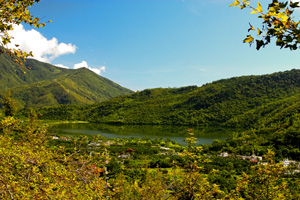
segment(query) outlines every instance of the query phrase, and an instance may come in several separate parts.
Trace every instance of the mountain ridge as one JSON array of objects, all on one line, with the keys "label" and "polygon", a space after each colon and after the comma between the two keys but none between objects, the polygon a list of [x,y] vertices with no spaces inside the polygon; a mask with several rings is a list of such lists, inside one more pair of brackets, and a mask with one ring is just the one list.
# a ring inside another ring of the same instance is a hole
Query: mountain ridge
[{"label": "mountain ridge", "polygon": [[[300,70],[293,69],[293,70],[257,76],[251,75],[219,80],[204,85],[200,87],[196,86],[191,86],[179,88],[160,88],[148,89],[136,92],[130,95],[117,97],[110,100],[82,107],[74,107],[70,106],[63,108],[68,110],[68,114],[59,112],[60,109],[54,108],[41,109],[37,112],[42,112],[45,120],[48,112],[56,111],[47,117],[51,118],[54,114],[58,120],[62,115],[64,119],[77,120],[84,120],[92,122],[107,123],[148,124],[167,124],[190,125],[218,125],[248,127],[265,123],[270,124],[285,120],[295,114],[300,113],[300,94]],[[81,114],[77,115],[79,109]]]},{"label": "mountain ridge", "polygon": [[74,69],[66,69],[57,67],[50,64],[41,62],[33,59],[27,59],[23,67],[20,66],[13,61],[14,60],[7,55],[3,54],[0,57],[0,97],[6,95],[7,91],[10,90],[12,96],[17,102],[19,108],[28,107],[38,107],[62,104],[90,104],[110,99],[114,97],[130,94],[134,92],[119,85],[108,79],[98,75],[86,68]]}]

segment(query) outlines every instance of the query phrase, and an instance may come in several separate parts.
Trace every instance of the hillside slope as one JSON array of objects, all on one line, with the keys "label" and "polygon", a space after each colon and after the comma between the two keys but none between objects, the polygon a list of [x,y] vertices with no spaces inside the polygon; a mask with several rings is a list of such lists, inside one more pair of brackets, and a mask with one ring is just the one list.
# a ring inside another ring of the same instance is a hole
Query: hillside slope
[{"label": "hillside slope", "polygon": [[47,108],[47,110],[39,110],[44,114],[44,118],[55,116],[73,117],[71,119],[79,119],[97,122],[122,123],[145,124],[170,124],[193,125],[211,125],[215,124],[222,125],[247,127],[264,123],[272,124],[272,123],[285,120],[284,119],[300,112],[300,94],[300,70],[290,70],[292,71],[281,72],[259,76],[246,76],[220,80],[205,85],[201,87],[193,86],[178,88],[164,88],[149,89],[126,96],[115,98],[109,101],[78,108],[70,106],[63,111],[68,110],[68,113],[59,113],[61,109],[53,108]]},{"label": "hillside slope", "polygon": [[8,89],[10,90],[13,98],[17,101],[19,108],[26,107],[35,107],[48,106],[60,104],[90,104],[103,101],[108,100],[114,97],[130,94],[133,92],[132,91],[121,86],[85,68],[81,68],[76,70],[60,68],[49,64],[40,62],[36,60],[30,59],[26,60],[25,67],[22,68],[14,62],[9,56],[2,54],[0,57],[0,96],[6,95]]}]

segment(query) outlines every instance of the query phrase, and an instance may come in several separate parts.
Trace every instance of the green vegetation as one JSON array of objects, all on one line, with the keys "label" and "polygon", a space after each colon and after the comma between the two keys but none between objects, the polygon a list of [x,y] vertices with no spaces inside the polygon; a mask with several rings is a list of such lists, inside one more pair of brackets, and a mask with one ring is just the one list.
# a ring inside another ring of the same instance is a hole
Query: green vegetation
[{"label": "green vegetation", "polygon": [[[111,100],[96,104],[83,106],[65,105],[50,107],[37,108],[36,112],[41,114],[41,119],[70,120],[86,120],[91,122],[129,124],[168,124],[191,125],[215,125],[241,127],[246,131],[236,133],[226,141],[221,141],[217,140],[209,146],[204,148],[205,153],[214,152],[217,154],[224,151],[239,155],[251,155],[254,153],[261,156],[267,153],[268,149],[272,149],[276,155],[276,161],[286,158],[298,160],[300,155],[298,132],[300,132],[299,127],[299,110],[300,70],[292,70],[267,75],[257,76],[247,76],[221,80],[205,85],[201,87],[193,86],[181,88],[161,88],[145,90],[131,95],[115,98]],[[23,110],[21,114],[26,115],[30,110]]]},{"label": "green vegetation", "polygon": [[255,41],[257,50],[271,43],[271,39],[276,39],[276,45],[282,48],[287,48],[291,50],[297,50],[299,47],[299,39],[300,35],[299,28],[299,21],[294,21],[294,17],[293,15],[294,11],[300,7],[299,2],[295,1],[284,1],[272,0],[270,4],[268,1],[268,5],[264,11],[262,5],[257,1],[258,7],[251,5],[251,0],[234,0],[236,1],[229,6],[239,7],[242,9],[248,8],[251,10],[251,14],[256,14],[258,18],[263,19],[262,26],[261,28],[254,28],[251,24],[247,32],[254,32],[255,36],[253,37],[251,34],[246,37],[243,42],[245,43],[249,43],[250,45],[254,43],[254,38],[257,37]]},{"label": "green vegetation", "polygon": [[[300,69],[260,76],[246,76],[217,81],[200,87],[194,86],[181,88],[151,89],[105,101],[114,97],[132,92],[92,73],[86,69],[72,70],[61,69],[47,64],[28,59],[25,64],[26,68],[19,68],[5,53],[0,58],[0,89],[3,100],[3,109],[0,113],[0,199],[191,199],[300,199],[299,159],[300,155],[300,116],[299,109]],[[234,133],[227,141],[216,140],[210,145],[197,146],[192,129],[188,129],[187,146],[184,147],[169,139],[164,140],[136,139],[110,139],[99,136],[64,137],[48,131],[48,123],[40,124],[38,117],[45,120],[78,120],[94,122],[128,124],[169,124],[192,125],[216,125],[244,127],[246,131]],[[277,38],[277,45],[294,50],[298,48],[299,37],[298,24],[291,20],[290,16],[294,8],[299,7],[297,3],[279,3],[275,0],[270,4],[267,12],[263,13],[262,7],[259,3],[257,8],[251,7],[248,0],[236,1],[231,5],[243,8],[249,7],[253,13],[264,19],[267,28],[262,40],[257,40],[257,49],[268,44],[271,37]],[[10,21],[17,23],[24,21],[35,26],[43,26],[28,12],[27,7],[39,1],[7,1],[1,4],[1,16],[5,23],[1,30],[2,46],[10,42],[6,31],[11,29]],[[22,116],[22,120],[15,116],[15,104],[13,98],[18,102],[19,107],[41,107],[21,110],[17,116]],[[249,35],[244,41],[251,44],[255,38]],[[27,55],[17,51],[16,55],[21,57]],[[83,105],[101,101],[105,102],[89,105]],[[258,36],[264,32],[258,29]],[[250,24],[250,31],[255,30]]]},{"label": "green vegetation", "polygon": [[49,64],[40,62],[32,59],[27,59],[22,68],[17,64],[6,54],[2,54],[0,57],[0,97],[6,96],[7,90],[11,90],[11,95],[17,103],[19,109],[25,107],[37,107],[64,104],[90,104],[111,99],[111,98],[123,95],[131,94],[133,92],[105,78],[100,76],[85,68],[75,70],[59,68]]},{"label": "green vegetation", "polygon": [[[1,197],[18,197],[20,191],[31,197],[42,198],[50,198],[59,191],[62,198],[74,198],[149,199],[295,199],[300,198],[299,178],[300,136],[299,91],[300,69],[260,76],[247,76],[221,80],[199,87],[193,86],[181,88],[151,89],[92,105],[61,105],[22,110],[18,115],[29,116],[28,120],[22,123],[14,118],[3,118],[1,124],[3,136],[3,155],[10,159],[2,161],[3,165],[8,165],[26,172],[20,175],[16,170],[10,171],[10,179],[5,179]],[[184,147],[171,140],[129,139],[110,139],[99,136],[62,137],[52,132],[47,133],[42,125],[36,125],[34,110],[38,113],[40,118],[46,120],[87,120],[91,122],[100,122],[124,124],[156,124],[217,125],[243,127],[245,131],[236,132],[225,141],[215,140],[212,144],[196,146],[195,137],[191,129],[186,131],[190,134],[186,139],[187,146]],[[5,145],[14,143],[20,144],[15,152]],[[44,154],[50,155],[46,158],[37,154],[35,148],[41,148]],[[49,190],[41,189],[39,180],[51,180],[42,185]],[[25,154],[13,153],[23,151],[23,147],[28,148]],[[33,181],[23,177],[37,177],[41,177]],[[289,164],[283,165],[284,159],[290,159]],[[20,183],[16,180],[30,180],[30,182]],[[30,160],[43,160],[32,164]],[[54,173],[51,169],[60,169]],[[24,157],[31,154],[32,158]],[[32,185],[27,189],[27,184]],[[54,181],[58,184],[53,186]],[[20,185],[19,190],[15,189]]]},{"label": "green vegetation", "polygon": [[[0,2],[0,11],[1,9],[0,16],[1,21],[0,32],[1,32],[0,39],[1,37],[0,46],[0,54],[4,52],[11,56],[15,58],[14,62],[24,65],[18,58],[26,59],[24,57],[33,56],[31,52],[25,52],[18,48],[19,44],[15,44],[15,48],[9,49],[6,48],[11,42],[12,37],[9,35],[9,31],[14,29],[13,25],[18,25],[22,23],[28,24],[35,27],[39,28],[40,27],[44,27],[46,23],[41,23],[39,18],[35,17],[30,13],[29,8],[36,3],[40,2],[40,0],[8,0]],[[51,20],[47,21],[51,23]]]},{"label": "green vegetation", "polygon": [[300,74],[300,70],[292,70],[267,75],[257,76],[248,76],[238,77],[216,81],[205,85],[201,87],[193,86],[178,88],[164,88],[149,89],[129,95],[120,97],[107,101],[96,104],[85,106],[73,106],[73,105],[38,108],[37,112],[42,114],[41,119],[80,120],[86,120],[91,122],[112,123],[139,124],[169,124],[192,125],[216,125],[242,127],[259,127],[262,125],[269,125],[283,121],[297,113],[299,109]]},{"label": "green vegetation", "polygon": [[[146,90],[100,103],[89,105],[60,105],[37,108],[24,109],[16,115],[22,116],[22,120],[1,114],[0,131],[0,151],[3,156],[0,160],[0,197],[4,199],[49,199],[53,198],[62,199],[230,199],[300,199],[299,176],[300,139],[299,91],[300,70],[292,70],[261,76],[246,76],[217,81],[200,87],[193,86],[181,88],[153,89]],[[51,129],[47,130],[47,123],[55,123],[58,119],[62,122],[78,120],[94,122],[105,122],[123,124],[170,124],[239,126],[247,129],[235,133],[225,141],[216,140],[210,145],[195,145],[196,139],[192,129],[187,129],[188,136],[185,141],[188,146],[182,146],[171,140],[123,138],[111,139],[98,136],[65,137],[58,135]],[[283,159],[290,159],[289,164],[283,166]],[[44,120],[44,124],[39,124],[37,117]]]},{"label": "green vegetation", "polygon": [[7,116],[14,116],[16,112],[16,108],[15,101],[11,98],[11,94],[9,90],[8,93],[5,97],[4,95],[3,102],[3,111],[6,117]]},{"label": "green vegetation", "polygon": [[257,128],[253,128],[249,130],[242,132],[236,133],[226,141],[220,141],[216,140],[208,147],[207,152],[214,151],[223,152],[221,151],[226,151],[230,153],[245,155],[250,155],[254,153],[257,155],[262,155],[267,153],[268,149],[272,149],[275,153],[277,161],[286,158],[297,160],[299,160],[300,156],[299,142],[300,142],[299,134],[300,132],[299,122],[300,117],[299,113],[286,118],[281,122],[279,121],[268,126],[264,124]]},{"label": "green vegetation", "polygon": [[285,167],[280,163],[275,162],[274,152],[269,150],[264,156],[264,164],[258,164],[254,162],[240,159],[232,155],[228,157],[222,157],[214,155],[217,151],[204,152],[206,147],[195,146],[192,130],[189,130],[190,135],[187,139],[188,146],[183,147],[170,140],[166,141],[143,139],[109,139],[98,136],[89,137],[85,136],[68,138],[54,135],[46,131],[47,127],[38,123],[36,115],[32,112],[27,119],[23,122],[13,117],[4,117],[0,122],[0,150],[1,154],[0,163],[0,198],[5,199],[135,199],[296,199],[300,198],[299,175],[293,172],[293,166]]}]

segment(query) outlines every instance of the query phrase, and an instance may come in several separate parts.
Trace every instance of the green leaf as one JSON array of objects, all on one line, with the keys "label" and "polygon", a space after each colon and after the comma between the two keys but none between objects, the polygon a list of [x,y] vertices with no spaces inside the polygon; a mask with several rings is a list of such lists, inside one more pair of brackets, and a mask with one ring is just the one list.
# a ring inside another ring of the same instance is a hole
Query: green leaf
[{"label": "green leaf", "polygon": [[293,2],[295,3],[291,2],[290,3],[290,7],[293,8],[299,8],[300,7],[299,4],[298,6],[299,2]]},{"label": "green leaf", "polygon": [[256,40],[256,49],[258,50],[262,47],[264,47],[265,43],[261,40]]}]

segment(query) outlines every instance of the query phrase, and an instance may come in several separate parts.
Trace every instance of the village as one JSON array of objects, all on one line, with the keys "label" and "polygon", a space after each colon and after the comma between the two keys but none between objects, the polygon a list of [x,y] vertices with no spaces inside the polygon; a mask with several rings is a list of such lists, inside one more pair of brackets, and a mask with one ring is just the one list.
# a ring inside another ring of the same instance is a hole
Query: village
[{"label": "village", "polygon": [[[220,157],[225,157],[223,158],[230,157],[235,157],[239,159],[245,160],[249,160],[250,161],[258,164],[259,165],[265,165],[269,164],[267,162],[263,160],[263,156],[258,156],[254,154],[250,155],[252,156],[240,155],[230,154],[227,152],[223,152],[217,155]],[[280,164],[281,162],[284,168],[292,167],[295,169],[291,172],[294,173],[299,173],[300,171],[300,162],[298,162],[294,160],[289,160],[288,158],[282,159],[284,160],[279,161]]]},{"label": "village", "polygon": [[[260,165],[265,165],[268,163],[264,161],[263,156],[258,156],[253,153],[253,154],[249,156],[245,155],[240,155],[230,154],[226,151],[216,155],[219,157],[227,158],[228,157],[235,157],[239,159],[246,160],[256,163]],[[91,142],[87,145],[89,149],[100,147],[102,145],[106,147],[108,147],[113,144],[118,145],[123,145],[123,143],[115,143],[114,141],[108,140],[104,142],[102,140],[98,140],[98,142]],[[154,146],[151,146],[151,148],[160,148],[160,152],[156,155],[178,155],[180,154],[173,149],[169,147],[161,146],[156,146],[158,145]],[[297,173],[299,169],[300,171],[300,162],[298,162],[294,160],[290,160],[286,158],[278,162],[282,163],[283,167],[287,167],[292,166],[298,170],[295,170]],[[118,160],[119,159],[130,159],[131,153],[135,150],[131,148],[127,148],[125,154],[121,154],[117,155]],[[57,137],[59,136],[52,136],[50,137],[54,140],[58,140],[69,141],[71,140],[71,138],[63,136]]]}]

